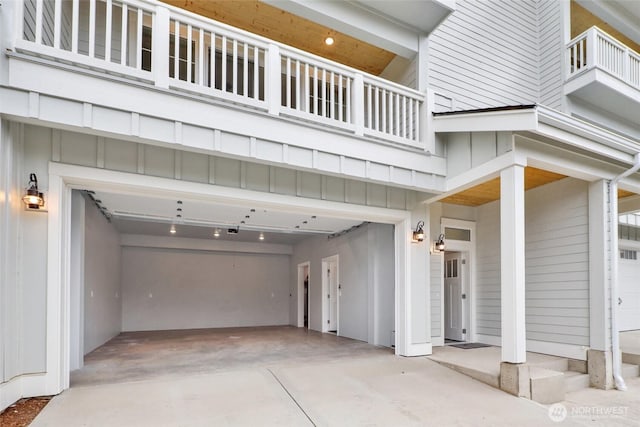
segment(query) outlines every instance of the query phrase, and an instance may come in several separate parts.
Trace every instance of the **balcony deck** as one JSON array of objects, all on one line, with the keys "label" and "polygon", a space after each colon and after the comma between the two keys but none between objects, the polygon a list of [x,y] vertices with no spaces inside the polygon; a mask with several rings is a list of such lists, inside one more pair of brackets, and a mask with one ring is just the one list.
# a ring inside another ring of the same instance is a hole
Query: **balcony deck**
[{"label": "balcony deck", "polygon": [[[166,143],[193,143],[196,149],[226,150],[220,133],[246,137],[247,143],[229,143],[230,156],[259,156],[259,152],[270,151],[259,160],[267,162],[299,158],[301,167],[423,189],[438,189],[445,173],[444,160],[431,154],[426,131],[428,107],[425,94],[409,88],[154,0],[39,0],[18,5],[13,53],[9,54],[9,87],[28,92],[34,102],[33,93],[70,100],[67,110],[76,110],[75,122],[108,135],[120,126],[127,137],[146,138],[153,133]],[[195,133],[206,134],[204,142],[196,142]],[[271,142],[285,145],[263,150]],[[43,113],[42,98],[38,107],[27,107]],[[398,150],[414,154],[400,156]],[[95,128],[103,115],[106,120]]]},{"label": "balcony deck", "polygon": [[637,121],[637,109],[640,105],[640,54],[631,49],[605,32],[594,26],[572,40],[566,47],[565,76],[564,94],[578,97],[592,104],[632,121]]}]

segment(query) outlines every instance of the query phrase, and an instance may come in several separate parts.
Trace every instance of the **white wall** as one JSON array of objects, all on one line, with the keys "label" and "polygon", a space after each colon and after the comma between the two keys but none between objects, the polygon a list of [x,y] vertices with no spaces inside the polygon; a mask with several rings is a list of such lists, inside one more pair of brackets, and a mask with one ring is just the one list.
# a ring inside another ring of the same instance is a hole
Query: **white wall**
[{"label": "white wall", "polygon": [[120,236],[115,228],[98,210],[92,202],[87,201],[85,211],[85,225],[84,292],[84,350],[85,354],[103,344],[121,332],[122,328],[121,277],[121,259]]},{"label": "white wall", "polygon": [[456,9],[429,37],[429,87],[438,93],[453,99],[453,109],[458,110],[497,106],[536,103],[539,95],[538,36],[536,3],[528,1],[492,0],[457,0]]},{"label": "white wall", "polygon": [[528,191],[525,198],[527,219],[526,224],[526,325],[527,339],[577,345],[589,346],[589,301],[588,186],[586,182],[570,178],[562,180]]},{"label": "white wall", "polygon": [[539,38],[539,58],[540,80],[540,91],[539,102],[543,105],[559,110],[562,108],[563,90],[563,66],[564,44],[562,19],[563,9],[562,2],[555,0],[541,0],[536,2],[538,19],[538,25],[540,33]]},{"label": "white wall", "polygon": [[339,298],[339,334],[343,336],[380,345],[391,346],[391,333],[394,329],[395,300],[394,245],[393,225],[369,224],[330,240],[325,235],[305,240],[294,247],[291,265],[291,307],[292,319],[297,319],[297,264],[308,261],[312,264],[309,287],[310,299],[309,313],[310,321],[310,329],[322,331],[322,305],[324,294],[322,287],[322,259],[338,254],[339,258],[339,282],[341,286],[341,294]]},{"label": "white wall", "polygon": [[128,331],[279,325],[289,324],[289,279],[290,263],[288,255],[245,253],[232,253],[144,247],[122,247],[123,330]]}]

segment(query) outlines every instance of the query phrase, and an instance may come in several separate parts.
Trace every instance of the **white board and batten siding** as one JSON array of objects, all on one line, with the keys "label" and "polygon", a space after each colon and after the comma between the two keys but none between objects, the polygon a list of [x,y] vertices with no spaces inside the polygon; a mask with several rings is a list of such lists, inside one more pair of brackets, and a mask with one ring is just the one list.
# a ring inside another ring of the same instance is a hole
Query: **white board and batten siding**
[{"label": "white board and batten siding", "polygon": [[527,339],[531,340],[589,346],[589,299],[588,192],[587,183],[569,178],[561,180],[526,192],[526,295]]},{"label": "white board and batten siding", "polygon": [[541,0],[536,2],[538,11],[539,41],[540,93],[539,103],[558,110],[562,109],[563,87],[563,72],[562,68],[563,64],[564,46],[562,32],[562,5],[560,1],[554,0]]},{"label": "white board and batten siding", "polygon": [[539,87],[537,8],[535,2],[496,0],[457,0],[455,11],[429,36],[429,87],[440,95],[436,103],[440,111],[446,111],[447,98],[451,99],[453,110],[462,110],[498,106],[537,103],[539,95]]}]

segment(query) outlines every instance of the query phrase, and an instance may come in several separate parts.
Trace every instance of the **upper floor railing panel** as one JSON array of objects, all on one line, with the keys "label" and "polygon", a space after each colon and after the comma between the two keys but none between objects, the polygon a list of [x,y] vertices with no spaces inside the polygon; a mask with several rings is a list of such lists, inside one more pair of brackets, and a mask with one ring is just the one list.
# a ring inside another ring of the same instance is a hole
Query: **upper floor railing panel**
[{"label": "upper floor railing panel", "polygon": [[593,68],[599,68],[609,73],[635,88],[640,89],[640,54],[636,52],[606,33],[594,26],[575,38],[567,45],[566,54],[567,78],[571,78]]},{"label": "upper floor railing panel", "polygon": [[347,131],[359,136],[367,136],[414,147],[424,147],[425,96],[419,92],[325,59],[153,0],[25,0],[15,42],[16,50],[152,83],[159,87],[202,95],[253,108],[278,116],[286,116]]}]

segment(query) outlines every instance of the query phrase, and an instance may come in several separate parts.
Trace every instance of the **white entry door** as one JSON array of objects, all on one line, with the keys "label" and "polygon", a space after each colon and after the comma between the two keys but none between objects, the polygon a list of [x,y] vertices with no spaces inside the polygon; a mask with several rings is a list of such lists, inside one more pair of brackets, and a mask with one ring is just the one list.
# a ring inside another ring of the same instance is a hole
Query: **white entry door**
[{"label": "white entry door", "polygon": [[620,249],[619,272],[619,315],[618,326],[620,331],[633,330],[640,330],[640,261],[638,258],[638,251],[634,250]]},{"label": "white entry door", "polygon": [[464,341],[463,326],[463,273],[461,252],[445,252],[444,279],[445,324],[445,338],[458,341]]}]

